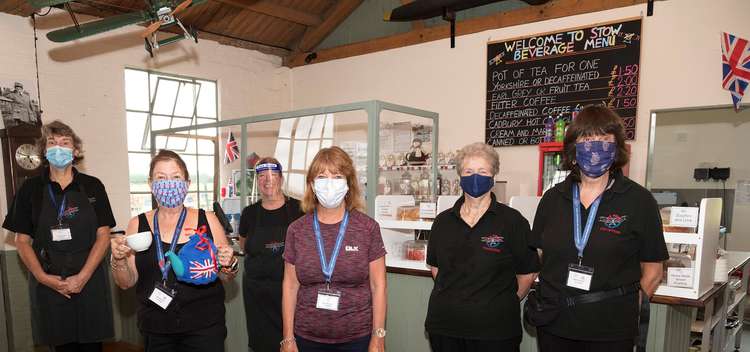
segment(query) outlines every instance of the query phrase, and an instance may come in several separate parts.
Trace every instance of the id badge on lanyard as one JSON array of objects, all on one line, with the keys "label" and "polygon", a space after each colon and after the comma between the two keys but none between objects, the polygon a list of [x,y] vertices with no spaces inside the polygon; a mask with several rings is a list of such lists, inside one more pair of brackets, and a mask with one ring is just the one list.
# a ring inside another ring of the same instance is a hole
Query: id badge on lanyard
[{"label": "id badge on lanyard", "polygon": [[50,227],[51,236],[53,242],[56,242],[72,240],[72,233],[69,225],[62,222],[63,215],[65,210],[66,202],[66,195],[64,194],[60,203],[59,208],[55,199],[55,195],[50,184],[48,184],[48,189],[50,200],[52,204],[53,208],[57,210],[57,218],[58,224]]},{"label": "id badge on lanyard", "polygon": [[340,301],[342,294],[340,290],[331,289],[330,285],[332,276],[340,250],[346,230],[348,224],[349,212],[345,211],[344,216],[340,225],[335,245],[329,262],[326,262],[323,241],[317,215],[317,211],[314,212],[313,227],[319,256],[323,273],[326,280],[326,287],[318,290],[316,308],[325,310],[338,311]]},{"label": "id badge on lanyard", "polygon": [[578,255],[578,263],[572,263],[568,265],[568,274],[566,286],[586,291],[590,290],[592,280],[594,273],[594,268],[582,264],[583,253],[589,239],[594,224],[601,199],[601,195],[598,196],[590,206],[585,228],[581,229],[581,212],[580,193],[578,185],[574,183],[573,188],[573,206],[574,240]]},{"label": "id badge on lanyard", "polygon": [[[162,281],[155,283],[154,288],[149,296],[149,300],[165,310],[169,307],[177,294],[175,288],[170,288],[167,284],[168,273],[171,268],[171,263],[166,260],[164,254],[161,244],[161,240],[158,222],[158,208],[154,213],[153,221],[154,227],[154,241],[156,245],[157,263],[162,273]],[[183,208],[178,221],[176,225],[169,251],[174,252],[183,227],[187,212],[185,208]]]}]

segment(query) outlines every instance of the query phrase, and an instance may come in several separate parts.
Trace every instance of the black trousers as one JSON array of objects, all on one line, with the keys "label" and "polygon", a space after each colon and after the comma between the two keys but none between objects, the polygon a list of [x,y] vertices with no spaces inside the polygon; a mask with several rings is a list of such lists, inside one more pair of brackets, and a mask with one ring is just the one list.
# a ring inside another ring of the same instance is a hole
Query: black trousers
[{"label": "black trousers", "polygon": [[143,333],[145,352],[220,352],[224,351],[224,343],[227,333],[226,327],[223,324],[218,326],[212,327],[194,332],[177,334],[157,334]]},{"label": "black trousers", "polygon": [[101,352],[103,347],[101,342],[96,343],[71,343],[63,345],[51,346],[50,351],[53,352]]},{"label": "black trousers", "polygon": [[336,344],[326,344],[313,341],[307,340],[298,336],[295,336],[296,342],[299,352],[334,352],[332,351],[341,352],[367,352],[370,342],[371,336],[366,336],[349,342]]},{"label": "black trousers", "polygon": [[633,352],[634,346],[634,339],[621,340],[617,341],[587,341],[573,340],[546,333],[541,329],[537,329],[537,340],[540,352]]},{"label": "black trousers", "polygon": [[501,352],[518,352],[520,347],[521,337],[502,340],[482,340],[457,338],[434,334],[429,334],[429,341],[432,352],[490,352],[494,351]]}]

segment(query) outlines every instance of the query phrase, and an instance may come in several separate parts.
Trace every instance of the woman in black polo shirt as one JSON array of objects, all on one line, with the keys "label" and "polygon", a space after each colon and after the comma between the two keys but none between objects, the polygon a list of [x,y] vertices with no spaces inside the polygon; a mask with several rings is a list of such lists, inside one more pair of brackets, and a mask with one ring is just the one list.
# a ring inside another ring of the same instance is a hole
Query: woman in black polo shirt
[{"label": "woman in black polo shirt", "polygon": [[625,146],[624,128],[620,117],[606,107],[590,105],[581,111],[568,129],[564,141],[564,168],[571,171],[567,179],[545,193],[537,210],[530,243],[542,252],[542,268],[540,274],[540,294],[550,301],[567,302],[559,305],[559,313],[553,321],[538,328],[538,340],[541,351],[580,351],[633,352],[634,338],[638,335],[639,295],[652,296],[662,277],[662,261],[668,258],[657,205],[650,192],[624,176],[621,169],[629,161],[629,153]]},{"label": "woman in black polo shirt", "polygon": [[452,207],[438,215],[433,224],[427,252],[427,264],[431,266],[435,284],[430,298],[425,325],[433,352],[457,352],[518,351],[522,334],[520,320],[519,299],[526,295],[538,271],[539,263],[535,250],[528,246],[527,237],[530,231],[528,221],[517,211],[496,201],[494,194],[490,191],[494,185],[494,176],[499,172],[499,156],[491,146],[481,143],[473,143],[459,150],[457,163],[461,186],[465,194]]},{"label": "woman in black polo shirt", "polygon": [[107,272],[101,262],[108,248],[110,230],[115,222],[104,186],[97,178],[78,172],[74,166],[82,159],[82,141],[70,127],[59,121],[54,121],[42,127],[42,134],[37,143],[38,150],[43,151],[45,167],[40,175],[26,180],[18,191],[3,224],[4,228],[16,233],[16,245],[19,256],[30,273],[29,282],[34,340],[36,344],[52,346],[51,351],[102,351],[102,341],[114,338],[111,298]]}]

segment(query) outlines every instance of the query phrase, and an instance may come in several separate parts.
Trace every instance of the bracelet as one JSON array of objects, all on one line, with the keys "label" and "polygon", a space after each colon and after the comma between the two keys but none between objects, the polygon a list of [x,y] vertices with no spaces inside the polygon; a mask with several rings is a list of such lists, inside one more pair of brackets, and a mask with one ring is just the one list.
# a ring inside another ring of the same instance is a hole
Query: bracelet
[{"label": "bracelet", "polygon": [[296,341],[296,338],[294,337],[287,337],[289,338],[285,338],[280,341],[280,346],[284,346],[285,344],[290,343]]},{"label": "bracelet", "polygon": [[229,266],[221,267],[221,272],[231,274],[235,274],[238,272],[239,268],[239,261],[237,257],[233,257],[232,262]]}]

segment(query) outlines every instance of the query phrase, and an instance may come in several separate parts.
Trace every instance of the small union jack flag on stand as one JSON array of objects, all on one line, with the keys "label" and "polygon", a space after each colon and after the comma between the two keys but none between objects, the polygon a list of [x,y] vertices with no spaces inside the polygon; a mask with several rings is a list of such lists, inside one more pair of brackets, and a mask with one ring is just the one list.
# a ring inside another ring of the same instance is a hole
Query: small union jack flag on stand
[{"label": "small union jack flag on stand", "polygon": [[239,158],[240,154],[239,148],[237,143],[231,131],[228,133],[227,141],[225,149],[225,155],[224,160],[225,164],[228,164]]},{"label": "small union jack flag on stand", "polygon": [[722,84],[723,88],[730,91],[732,96],[734,106],[736,111],[739,111],[742,98],[746,89],[750,83],[750,46],[747,40],[735,36],[727,33],[722,33],[722,62],[723,80]]}]

